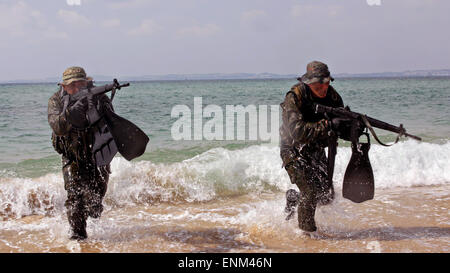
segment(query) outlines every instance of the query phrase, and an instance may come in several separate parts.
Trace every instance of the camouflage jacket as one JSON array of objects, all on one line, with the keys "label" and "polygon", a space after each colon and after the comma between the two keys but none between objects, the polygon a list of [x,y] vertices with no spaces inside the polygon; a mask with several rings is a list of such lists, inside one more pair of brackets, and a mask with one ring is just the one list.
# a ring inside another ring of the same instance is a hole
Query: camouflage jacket
[{"label": "camouflage jacket", "polygon": [[328,128],[322,120],[326,118],[321,114],[316,114],[312,108],[312,103],[314,102],[333,107],[343,107],[343,102],[341,97],[331,85],[329,86],[326,97],[321,99],[312,96],[310,88],[302,82],[300,82],[291,88],[290,92],[286,94],[284,102],[280,104],[282,111],[282,125],[280,128],[280,154],[283,161],[283,166],[287,165],[299,156],[307,156],[317,149],[321,150],[328,145]]},{"label": "camouflage jacket", "polygon": [[[66,119],[67,109],[63,113],[63,96],[67,93],[61,88],[49,99],[48,106],[48,120],[49,124],[52,129],[52,143],[55,150],[63,156],[63,164],[65,165],[75,161],[84,166],[95,165],[93,161],[92,150],[93,143],[94,141],[92,128],[81,129],[76,129]],[[113,110],[112,103],[108,96],[102,94],[96,102],[96,106],[100,114],[101,114],[105,106],[112,110]]]}]

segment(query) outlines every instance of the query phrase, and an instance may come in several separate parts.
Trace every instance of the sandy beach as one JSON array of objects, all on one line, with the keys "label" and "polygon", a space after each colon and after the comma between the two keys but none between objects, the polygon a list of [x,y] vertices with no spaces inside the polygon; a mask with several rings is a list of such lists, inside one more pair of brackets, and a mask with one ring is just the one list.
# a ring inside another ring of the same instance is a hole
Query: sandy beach
[{"label": "sandy beach", "polygon": [[217,201],[178,205],[166,204],[120,208],[108,211],[100,220],[90,220],[88,224],[89,239],[84,242],[68,241],[68,226],[64,215],[47,216],[37,215],[1,223],[3,227],[0,233],[0,252],[450,252],[450,219],[449,215],[450,201],[450,186],[429,186],[427,187],[399,188],[377,191],[375,199],[361,204],[356,204],[339,196],[340,192],[332,205],[318,208],[316,218],[319,231],[308,236],[298,229],[296,218],[286,222],[283,214],[284,196],[280,194],[249,195],[222,199]]}]

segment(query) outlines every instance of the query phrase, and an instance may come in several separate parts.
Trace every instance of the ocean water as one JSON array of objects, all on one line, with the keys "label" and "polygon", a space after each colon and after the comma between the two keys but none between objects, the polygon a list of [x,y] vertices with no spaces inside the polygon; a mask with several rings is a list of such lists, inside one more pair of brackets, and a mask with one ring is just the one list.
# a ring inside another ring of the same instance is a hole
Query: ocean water
[{"label": "ocean water", "polygon": [[[229,105],[278,105],[292,85],[296,83],[295,79],[271,80],[235,80],[148,82],[132,82],[130,87],[118,91],[113,102],[117,113],[138,125],[151,139],[145,155],[130,162],[119,156],[113,160],[109,186],[104,202],[106,211],[100,220],[89,220],[88,231],[90,238],[86,244],[74,245],[67,240],[69,227],[65,215],[64,203],[66,196],[63,186],[60,158],[53,150],[50,140],[51,130],[47,122],[47,100],[57,89],[56,84],[0,84],[0,251],[28,252],[33,251],[142,252],[201,251],[276,251],[282,252],[327,251],[336,252],[369,251],[378,248],[381,240],[381,251],[394,252],[448,252],[450,248],[450,219],[448,211],[450,204],[450,78],[396,78],[390,79],[337,79],[333,85],[353,111],[359,112],[395,125],[402,123],[409,133],[423,137],[422,142],[406,139],[391,147],[382,147],[372,140],[370,157],[375,176],[376,194],[374,200],[357,205],[343,198],[339,192],[351,151],[347,142],[341,142],[338,151],[334,178],[337,195],[334,204],[319,209],[316,219],[322,234],[311,240],[300,234],[294,220],[284,222],[284,192],[293,186],[282,167],[277,143],[257,141],[174,141],[171,136],[171,127],[177,119],[170,116],[174,105],[187,105],[193,110],[194,97],[202,97],[204,106],[211,104],[222,106]],[[385,131],[377,130],[383,141],[392,142],[397,135]],[[286,239],[292,236],[297,237],[296,244]]]}]

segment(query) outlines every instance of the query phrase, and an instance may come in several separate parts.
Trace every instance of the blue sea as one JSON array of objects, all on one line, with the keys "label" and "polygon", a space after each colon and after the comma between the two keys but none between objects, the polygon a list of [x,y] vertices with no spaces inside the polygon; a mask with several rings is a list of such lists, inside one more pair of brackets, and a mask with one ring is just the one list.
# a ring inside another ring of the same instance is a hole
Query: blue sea
[{"label": "blue sea", "polygon": [[[170,115],[175,105],[185,105],[194,110],[194,97],[202,97],[203,105],[217,105],[225,109],[225,105],[280,105],[290,87],[296,83],[295,79],[228,80],[131,82],[131,86],[118,91],[113,102],[116,113],[136,123],[151,139],[144,155],[129,162],[119,155],[112,161],[112,173],[105,201],[104,217],[88,223],[88,233],[92,234],[87,245],[73,245],[67,240],[68,230],[64,204],[66,194],[63,187],[60,156],[52,149],[51,132],[47,119],[47,105],[49,97],[58,90],[56,83],[18,84],[0,84],[0,252],[25,252],[36,251],[137,252],[208,251],[206,245],[211,244],[212,251],[290,251],[299,252],[320,250],[318,242],[310,242],[310,247],[278,238],[281,234],[306,239],[296,231],[294,220],[285,225],[283,212],[285,191],[293,187],[281,165],[278,143],[256,140],[187,140],[177,141],[172,138],[171,129],[177,119]],[[338,246],[334,240],[319,236],[328,251],[347,252],[368,250],[366,242],[384,239],[394,244],[382,242],[382,249],[393,252],[400,251],[449,251],[450,223],[448,211],[450,200],[450,78],[438,77],[434,78],[338,78],[332,84],[352,110],[395,125],[403,124],[407,131],[422,138],[422,142],[404,138],[393,147],[382,147],[373,140],[370,155],[376,181],[376,198],[358,207],[339,195],[333,205],[318,212],[323,232],[332,238],[354,238],[354,242],[347,242]],[[341,141],[339,146],[334,179],[336,188],[340,189],[345,169],[351,154],[349,143]],[[410,229],[399,229],[395,236],[384,227],[399,227],[403,223],[409,227],[419,227],[420,237],[413,236]],[[397,134],[377,129],[382,141],[393,142]],[[420,229],[420,221],[413,221],[417,215],[422,217],[422,223],[436,229]],[[197,244],[193,243],[195,235],[204,238]],[[404,235],[409,244],[395,240]],[[354,231],[355,224],[362,230]],[[412,193],[406,197],[402,193]]]}]

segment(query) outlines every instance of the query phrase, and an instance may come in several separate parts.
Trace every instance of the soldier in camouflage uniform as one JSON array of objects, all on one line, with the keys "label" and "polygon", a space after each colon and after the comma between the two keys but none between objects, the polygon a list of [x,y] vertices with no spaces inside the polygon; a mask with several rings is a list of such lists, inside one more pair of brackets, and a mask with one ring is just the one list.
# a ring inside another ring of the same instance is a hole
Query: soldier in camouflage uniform
[{"label": "soldier in camouflage uniform", "polygon": [[[307,64],[307,73],[302,76],[286,95],[283,103],[281,103],[283,124],[280,128],[280,153],[284,167],[288,173],[292,183],[297,185],[300,191],[296,198],[294,205],[298,203],[298,218],[299,228],[305,231],[312,232],[316,230],[314,217],[317,204],[324,205],[330,203],[334,197],[333,185],[328,183],[327,160],[324,149],[328,144],[329,130],[332,125],[323,115],[315,113],[310,105],[314,102],[333,107],[343,107],[343,102],[340,96],[330,84],[333,80],[326,64],[315,61]],[[293,189],[287,192],[288,203],[292,195]]]},{"label": "soldier in camouflage uniform", "polygon": [[68,97],[81,89],[92,85],[92,78],[87,77],[83,67],[70,67],[63,72],[63,80],[58,91],[49,99],[48,108],[48,121],[53,131],[52,136],[52,144],[56,151],[62,155],[62,168],[64,180],[64,187],[67,192],[67,198],[65,205],[69,222],[72,232],[72,239],[82,240],[87,238],[86,227],[86,221],[89,216],[95,218],[100,217],[103,209],[102,200],[105,195],[110,172],[109,165],[97,168],[92,152],[94,138],[93,133],[86,115],[89,103],[93,103],[100,113],[107,107],[112,110],[111,100],[105,94],[95,101],[80,100],[73,105],[68,105]]}]

